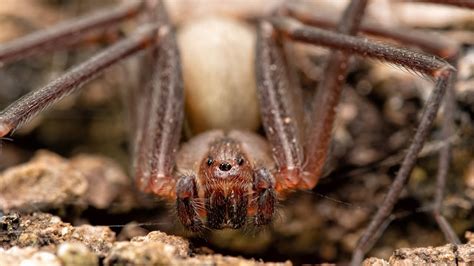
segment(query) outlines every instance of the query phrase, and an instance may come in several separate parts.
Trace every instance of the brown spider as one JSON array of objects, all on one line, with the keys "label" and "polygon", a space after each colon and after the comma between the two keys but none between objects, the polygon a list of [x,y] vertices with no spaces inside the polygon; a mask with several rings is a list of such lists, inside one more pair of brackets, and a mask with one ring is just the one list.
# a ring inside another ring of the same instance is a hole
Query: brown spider
[{"label": "brown spider", "polygon": [[[113,10],[82,18],[0,45],[0,63],[5,63],[77,43],[106,28],[112,27],[126,19],[143,13],[146,21],[135,33],[74,68],[44,87],[30,93],[13,103],[0,113],[0,137],[6,136],[46,108],[90,80],[103,70],[124,58],[146,49],[150,54],[146,60],[153,60],[152,77],[133,97],[134,139],[133,162],[137,186],[142,190],[167,199],[175,200],[179,220],[188,229],[198,232],[208,229],[239,228],[248,223],[260,226],[270,223],[274,215],[276,201],[292,191],[311,189],[316,186],[326,160],[336,110],[351,53],[387,61],[433,77],[437,82],[422,114],[421,120],[397,176],[386,197],[359,242],[353,258],[353,264],[359,264],[364,254],[379,234],[413,168],[445,93],[446,107],[443,130],[446,137],[452,135],[452,85],[455,79],[454,68],[450,65],[456,63],[457,48],[440,41],[433,42],[425,37],[400,30],[383,28],[361,22],[367,0],[352,0],[339,23],[326,18],[306,13],[291,6],[284,8],[277,15],[261,19],[257,27],[256,68],[258,96],[263,124],[268,141],[254,133],[235,130],[229,131],[215,130],[200,134],[178,148],[184,116],[183,107],[184,97],[179,53],[174,34],[174,30],[161,3],[150,0],[130,2]],[[281,43],[282,37],[295,41],[324,46],[334,49],[327,64],[325,77],[315,95],[311,112],[301,112],[301,96],[296,89],[291,90]],[[440,208],[449,160],[449,145],[445,145],[441,152],[434,217],[450,242],[459,243],[458,238],[440,212]],[[429,52],[448,59],[449,63],[433,55],[372,41],[364,37],[355,37],[358,31],[392,39],[422,48]],[[464,0],[439,1],[431,0],[470,8],[474,8],[474,1]]]}]

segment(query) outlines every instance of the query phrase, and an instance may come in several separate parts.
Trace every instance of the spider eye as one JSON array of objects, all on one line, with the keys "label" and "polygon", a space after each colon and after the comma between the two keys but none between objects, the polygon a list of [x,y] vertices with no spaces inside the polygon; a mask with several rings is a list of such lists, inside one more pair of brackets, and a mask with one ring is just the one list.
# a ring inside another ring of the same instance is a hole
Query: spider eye
[{"label": "spider eye", "polygon": [[237,159],[238,166],[239,165],[243,165],[244,163],[244,159],[240,157]]},{"label": "spider eye", "polygon": [[208,157],[207,163],[209,167],[210,166],[212,165],[214,161],[212,157]]}]

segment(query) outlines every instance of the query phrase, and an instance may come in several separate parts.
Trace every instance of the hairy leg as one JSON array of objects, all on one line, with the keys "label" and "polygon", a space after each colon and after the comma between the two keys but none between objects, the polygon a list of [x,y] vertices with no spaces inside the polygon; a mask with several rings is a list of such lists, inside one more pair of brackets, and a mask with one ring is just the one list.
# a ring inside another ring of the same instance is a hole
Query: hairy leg
[{"label": "hairy leg", "polygon": [[125,20],[135,16],[141,11],[143,3],[140,1],[133,1],[113,9],[102,10],[90,15],[64,22],[54,26],[25,36],[0,45],[0,63],[4,64],[41,53],[50,52],[76,44],[82,41],[92,40],[100,37],[103,33],[103,31],[112,27]]},{"label": "hairy leg", "polygon": [[418,72],[434,77],[436,80],[436,85],[429,98],[422,113],[421,120],[410,146],[392,185],[386,197],[358,243],[353,259],[353,264],[358,264],[362,259],[365,252],[375,236],[390,214],[416,162],[417,156],[423,146],[435,117],[447,87],[452,85],[451,83],[454,73],[453,67],[448,63],[431,55],[370,41],[366,38],[354,37],[337,33],[309,27],[303,25],[290,19],[282,18],[276,18],[272,22],[291,39],[308,43],[317,44],[352,52],[361,55],[375,58],[404,66]]},{"label": "hairy leg", "polygon": [[[370,23],[362,23],[361,30],[363,33],[393,40],[402,44],[418,47],[428,52],[436,55],[449,61],[452,65],[456,66],[459,49],[459,44],[455,42],[438,35],[430,34],[423,31],[406,29],[382,27],[378,25]],[[440,151],[437,178],[437,188],[435,197],[433,214],[437,223],[447,239],[452,243],[458,243],[460,242],[453,230],[441,213],[441,205],[451,157],[450,151],[451,145],[448,140],[454,135],[453,113],[455,112],[455,103],[451,84],[451,86],[448,86],[444,102],[445,107],[442,126],[443,138],[446,142]],[[335,20],[328,17],[315,14],[311,14],[304,10],[298,5],[291,4],[287,6],[285,11],[290,15],[307,24],[325,28],[335,28]],[[446,4],[457,5],[463,1],[438,1]],[[456,78],[454,73],[451,81],[454,85]]]},{"label": "hairy leg", "polygon": [[448,88],[447,86],[444,101],[444,112],[442,124],[442,136],[445,142],[439,153],[438,168],[436,177],[437,181],[433,210],[433,215],[440,228],[448,241],[459,245],[461,242],[451,226],[442,214],[442,205],[451,159],[451,144],[450,140],[455,134],[454,114],[456,106],[454,95],[454,87],[456,79],[456,73],[453,73],[452,77],[450,78]]},{"label": "hairy leg", "polygon": [[[293,97],[290,92],[287,69],[285,67],[283,52],[277,39],[276,33],[270,24],[263,22],[259,27],[258,34],[256,63],[259,101],[261,106],[262,118],[266,133],[272,147],[279,169],[276,177],[277,183],[277,191],[291,190],[297,188],[309,189],[315,186],[320,176],[322,167],[326,158],[335,114],[335,108],[338,103],[341,90],[345,77],[349,56],[347,52],[335,51],[330,57],[326,72],[326,77],[318,91],[311,116],[311,121],[315,121],[306,135],[309,139],[305,158],[300,136],[305,135],[298,131],[303,129],[302,125],[298,124]],[[338,26],[338,30],[344,33],[354,34],[361,19],[367,2],[366,0],[357,0],[351,2],[344,15],[344,19]]]},{"label": "hairy leg", "polygon": [[57,102],[65,96],[73,92],[92,79],[109,67],[122,59],[135,53],[149,46],[154,43],[154,34],[158,26],[151,25],[147,25],[138,30],[135,34],[124,40],[106,49],[85,62],[78,65],[67,72],[60,77],[41,88],[27,94],[7,107],[7,108],[0,112],[0,138],[13,131],[51,105]]},{"label": "hairy leg", "polygon": [[271,24],[267,22],[261,22],[257,31],[256,66],[257,88],[257,93],[260,105],[262,119],[267,138],[272,148],[273,156],[277,163],[276,184],[277,191],[291,190],[297,188],[301,178],[303,162],[303,149],[299,129],[295,103],[294,98],[290,90],[290,83],[284,57],[283,51]]},{"label": "hairy leg", "polygon": [[[165,25],[158,30],[158,46],[151,56],[153,57],[151,79],[149,83],[145,84],[146,88],[137,95],[137,105],[131,107],[136,109],[136,125],[134,141],[134,153],[133,164],[135,168],[135,180],[140,190],[152,192],[157,195],[164,198],[175,199],[176,195],[176,179],[173,175],[175,163],[175,158],[179,143],[184,115],[184,95],[179,53],[173,28],[170,26],[163,8],[159,8],[162,12],[155,20]],[[159,7],[163,7],[160,3]]]},{"label": "hairy leg", "polygon": [[197,197],[196,193],[197,189],[195,181],[195,176],[182,176],[178,181],[176,186],[177,190],[177,215],[180,221],[185,227],[194,232],[203,232],[206,228],[206,227],[200,218],[198,213],[199,209],[203,209],[203,206],[199,206],[195,199]]},{"label": "hairy leg", "polygon": [[[436,55],[442,58],[449,59],[454,57],[458,51],[458,44],[455,42],[441,36],[435,34],[431,34],[421,30],[417,30],[402,28],[387,27],[365,21],[362,21],[359,29],[361,33],[387,39],[390,39],[402,44],[419,47],[425,51]],[[297,19],[305,24],[328,29],[333,29],[337,27],[337,22],[335,18],[330,17],[315,13],[309,13],[305,7],[291,2],[286,5],[283,11],[288,14],[288,15]]]},{"label": "hairy leg", "polygon": [[[306,160],[305,171],[307,174],[305,178],[304,188],[313,188],[321,175],[329,150],[336,112],[347,73],[348,66],[350,57],[350,53],[345,51],[333,50],[329,56],[323,78],[314,97],[312,111],[310,119],[312,123],[309,127],[307,134],[306,151]],[[346,9],[341,20],[337,26],[336,31],[344,34],[355,35],[357,32],[367,4],[367,0],[353,0]]]}]

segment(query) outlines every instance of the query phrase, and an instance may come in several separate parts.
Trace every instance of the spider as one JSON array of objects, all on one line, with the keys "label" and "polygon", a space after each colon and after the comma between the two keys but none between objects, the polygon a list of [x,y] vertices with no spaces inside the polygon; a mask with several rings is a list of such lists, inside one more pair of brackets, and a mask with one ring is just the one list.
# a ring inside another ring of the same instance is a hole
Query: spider
[{"label": "spider", "polygon": [[[145,50],[153,65],[148,82],[132,96],[133,140],[133,155],[134,175],[137,186],[143,191],[153,193],[158,197],[175,201],[178,219],[189,230],[199,232],[210,229],[240,228],[247,223],[262,226],[270,223],[274,215],[276,202],[294,190],[308,190],[316,186],[327,158],[333,124],[350,56],[355,54],[390,62],[434,78],[436,83],[423,111],[418,127],[397,175],[385,199],[357,244],[352,263],[358,265],[383,228],[411,172],[441,103],[444,98],[446,106],[442,132],[446,138],[452,135],[452,118],[453,106],[452,85],[455,79],[457,48],[443,42],[435,43],[425,37],[361,22],[368,0],[352,0],[339,22],[305,12],[289,5],[270,16],[259,19],[257,27],[257,41],[255,59],[258,98],[266,140],[254,133],[237,130],[214,130],[197,135],[179,148],[184,112],[184,98],[180,56],[173,28],[162,2],[146,0],[129,2],[110,11],[100,12],[0,45],[0,60],[3,64],[38,54],[73,45],[125,20],[143,14],[144,24],[131,35],[70,70],[47,85],[20,98],[0,113],[0,137],[8,135],[45,109],[74,91],[112,65],[129,56]],[[310,112],[301,112],[301,96],[296,89],[291,89],[282,43],[283,39],[328,47],[334,50],[329,57],[324,78],[315,94]],[[449,143],[441,151],[434,217],[448,240],[454,243],[460,242],[440,211],[449,158]],[[435,55],[373,41],[365,37],[356,36],[359,31],[388,38],[419,47]],[[452,0],[445,3],[474,9],[474,1]]]}]

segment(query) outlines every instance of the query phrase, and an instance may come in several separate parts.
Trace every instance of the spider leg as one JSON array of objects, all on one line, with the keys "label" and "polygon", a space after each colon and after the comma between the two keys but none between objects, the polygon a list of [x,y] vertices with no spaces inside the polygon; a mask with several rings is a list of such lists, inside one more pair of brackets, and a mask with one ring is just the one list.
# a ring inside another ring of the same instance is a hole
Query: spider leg
[{"label": "spider leg", "polygon": [[[153,70],[150,66],[154,64],[158,55],[158,47],[153,45],[152,49],[143,50],[143,56],[138,56],[137,60],[138,84],[131,86],[127,91],[126,98],[128,122],[131,133],[130,135],[132,146],[133,169],[135,169],[135,159],[138,158],[138,144],[137,139],[142,138],[141,131],[145,129],[143,124],[147,119],[149,104],[148,102],[151,96],[152,87],[148,84],[152,78]],[[145,0],[142,14],[139,18],[139,24],[157,24],[159,25],[168,24],[168,15],[162,1],[158,0]]]},{"label": "spider leg", "polygon": [[300,181],[300,172],[302,171],[303,157],[303,151],[300,135],[296,108],[298,108],[293,100],[296,98],[289,89],[290,83],[284,61],[284,56],[282,48],[275,35],[272,26],[267,22],[263,22],[258,26],[257,33],[256,66],[257,88],[257,92],[263,124],[266,134],[272,148],[272,152],[274,159],[277,163],[276,186],[277,191],[290,190],[296,188]]},{"label": "spider leg", "polygon": [[[333,50],[329,56],[325,71],[324,77],[320,84],[312,102],[313,104],[311,115],[311,124],[307,133],[306,152],[307,163],[305,167],[306,174],[305,177],[305,188],[313,188],[321,175],[324,164],[327,157],[336,113],[336,110],[344,84],[350,57],[350,53],[338,50]],[[351,35],[356,34],[367,4],[367,0],[358,0],[350,2],[343,15],[343,18],[339,23],[336,30],[341,33]]]},{"label": "spider leg", "polygon": [[330,47],[336,49],[351,52],[359,55],[377,59],[391,63],[400,65],[426,75],[431,76],[437,79],[446,76],[445,73],[454,71],[453,67],[445,61],[432,55],[408,49],[401,48],[378,42],[375,42],[363,37],[356,37],[304,25],[293,19],[282,17],[276,17],[271,19],[271,23],[288,38],[292,40],[306,43]]},{"label": "spider leg", "polygon": [[[297,188],[309,189],[315,186],[326,157],[336,105],[339,101],[340,89],[346,72],[348,56],[347,52],[339,51],[334,52],[328,64],[327,78],[319,91],[316,107],[314,112],[318,117],[316,125],[311,128],[310,137],[313,137],[310,142],[307,158],[308,164],[304,167],[304,153],[301,138],[304,132],[298,132],[304,127],[297,121],[294,97],[289,90],[288,72],[285,66],[283,52],[276,38],[276,34],[270,24],[264,22],[259,25],[258,33],[256,61],[258,92],[263,122],[266,134],[272,147],[272,152],[279,168],[276,177],[277,182],[276,189],[280,192]],[[343,21],[337,28],[344,33],[355,33],[368,0],[359,1],[352,1],[345,14],[348,19]],[[317,146],[317,150],[310,148]]]},{"label": "spider leg", "polygon": [[456,106],[454,95],[454,86],[456,79],[456,73],[453,73],[449,81],[444,98],[444,114],[442,122],[442,136],[445,142],[439,153],[438,167],[436,176],[437,182],[434,201],[433,211],[433,215],[438,225],[448,241],[452,243],[460,244],[461,241],[443,215],[441,210],[445,187],[451,160],[451,142],[449,141],[455,134],[454,114]]},{"label": "spider leg", "polygon": [[272,20],[273,24],[291,39],[308,43],[317,44],[352,52],[357,54],[375,58],[397,64],[431,76],[436,79],[436,84],[423,110],[420,123],[406,154],[399,170],[383,202],[372,219],[368,227],[360,239],[356,248],[353,259],[353,264],[357,264],[361,261],[364,254],[376,233],[390,214],[401,192],[408,177],[416,163],[417,156],[421,149],[438,110],[444,94],[448,86],[452,86],[452,81],[454,73],[454,68],[448,63],[431,55],[426,54],[371,41],[365,38],[350,36],[315,28],[308,27],[301,24],[290,19],[278,18]]},{"label": "spider leg", "polygon": [[[128,109],[131,127],[133,129],[137,129],[142,128],[134,123],[144,119],[142,113],[146,112],[146,104],[139,103],[138,100],[149,99],[151,96],[150,91],[152,86],[148,86],[148,83],[152,77],[153,71],[151,67],[154,63],[158,55],[159,51],[158,47],[154,46],[152,49],[148,49],[143,52],[143,56],[139,58],[138,62],[139,82],[138,86],[133,86],[129,91],[127,102],[130,107]],[[158,0],[146,0],[144,3],[144,10],[142,14],[139,18],[140,24],[150,24],[165,25],[170,24],[168,15],[165,7],[162,1]]]},{"label": "spider leg", "polygon": [[255,171],[254,177],[254,181],[253,187],[256,192],[256,205],[257,210],[256,214],[254,218],[254,224],[258,226],[265,225],[270,223],[274,215],[274,207],[276,200],[276,196],[274,190],[274,180],[270,172],[264,168],[260,168]]},{"label": "spider leg", "polygon": [[[362,21],[359,31],[365,34],[383,38],[390,39],[403,44],[412,45],[420,48],[425,51],[439,56],[448,60],[455,57],[458,52],[459,44],[436,34],[431,34],[424,31],[402,28],[387,27],[365,21]],[[312,12],[308,12],[304,6],[298,5],[293,2],[289,2],[283,11],[286,14],[297,19],[305,24],[327,29],[333,29],[337,27],[337,22],[335,18],[326,16]]]},{"label": "spider leg", "polygon": [[127,57],[153,44],[154,43],[156,31],[158,26],[152,25],[146,25],[139,30],[133,35],[113,45],[86,61],[74,67],[60,77],[41,88],[27,94],[16,101],[0,112],[0,138],[13,131],[51,105],[57,102],[65,96],[73,92],[81,86],[95,77],[110,66]]},{"label": "spider leg", "polygon": [[177,207],[178,217],[181,223],[187,228],[194,232],[202,232],[205,230],[205,226],[200,218],[198,213],[199,209],[196,203],[194,198],[196,197],[197,189],[194,176],[184,176],[179,179],[176,186],[177,192]]},{"label": "spider leg", "polygon": [[[454,115],[456,107],[454,92],[454,86],[457,79],[457,73],[453,73],[450,78],[448,87],[446,88],[446,92],[444,104],[444,115],[442,123],[442,135],[446,142],[439,152],[439,163],[437,175],[437,182],[433,210],[433,215],[440,228],[445,236],[446,239],[452,243],[460,244],[461,242],[459,238],[456,234],[453,229],[442,214],[441,209],[451,158],[451,144],[449,140],[455,135],[454,128],[455,128],[454,119]],[[435,0],[426,2],[438,3],[463,7],[474,9],[474,1],[455,0],[449,1],[440,1]],[[457,45],[456,48],[447,58],[452,65],[457,66],[459,55],[459,48]]]},{"label": "spider leg", "polygon": [[[433,207],[433,215],[438,225],[448,241],[458,244],[462,242],[461,241],[443,215],[442,216],[441,210],[445,187],[451,160],[451,144],[449,140],[455,135],[454,115],[456,107],[454,95],[454,85],[456,81],[456,73],[452,73],[444,98],[444,115],[442,123],[442,135],[446,142],[441,149],[439,155],[439,163],[437,175],[437,182]],[[457,66],[459,53],[459,45],[455,43],[451,44],[442,38],[437,38],[433,36],[429,38],[422,35],[416,38],[414,33],[412,37],[404,38],[404,34],[410,36],[410,32],[404,33],[400,33],[393,38],[398,41],[416,45],[448,60],[452,65]],[[450,5],[474,9],[474,1],[470,0],[410,0],[414,2],[423,2]],[[384,34],[384,29],[377,33]],[[433,42],[433,37],[437,40]],[[432,48],[437,47],[437,49]]]},{"label": "spider leg", "polygon": [[3,64],[15,61],[24,58],[38,54],[53,51],[73,45],[83,41],[87,41],[94,40],[103,35],[102,31],[115,25],[125,20],[135,16],[140,12],[143,6],[143,1],[132,1],[111,10],[102,10],[90,15],[64,22],[54,26],[25,36],[0,45],[0,63]]},{"label": "spider leg", "polygon": [[[415,30],[385,27],[370,23],[363,22],[360,27],[360,31],[366,34],[391,39],[397,42],[418,47],[428,52],[436,55],[447,60],[456,67],[459,50],[459,44],[437,35]],[[443,197],[444,189],[448,173],[451,156],[451,145],[448,140],[440,150],[437,178],[437,188],[435,196],[433,214],[446,239],[453,243],[460,243],[459,239],[454,232],[445,219],[441,214],[441,204]],[[293,4],[287,4],[285,11],[289,15],[307,24],[319,27],[328,28],[334,28],[336,24],[335,20],[328,17],[315,14],[303,10],[301,6]],[[444,101],[445,106],[442,127],[443,139],[447,140],[451,139],[454,134],[454,130],[453,115],[455,111],[455,102],[453,94],[453,85],[447,87],[447,91]],[[458,5],[466,1],[440,1],[445,4]],[[452,82],[456,80],[455,73],[453,73]],[[429,2],[441,2],[439,1],[426,1]]]},{"label": "spider leg", "polygon": [[[446,39],[416,31],[385,28],[365,23],[361,26],[361,30],[369,34],[393,39],[399,42],[414,45],[431,52],[441,57],[447,58],[453,65],[457,65],[457,59],[459,48],[457,43],[450,42]],[[441,213],[441,205],[451,157],[451,144],[447,140],[440,151],[437,178],[437,184],[434,202],[433,215],[441,230],[445,234],[446,239],[452,243],[460,243],[459,238]],[[453,93],[453,86],[456,79],[454,72],[449,80],[450,84],[446,87],[445,106],[442,128],[443,139],[449,140],[454,134],[453,129],[454,129],[453,116],[455,105]],[[334,27],[333,22],[321,17],[317,17],[301,13],[301,10],[290,9],[291,14],[308,22],[313,25],[322,25],[328,27]],[[366,231],[366,235],[372,235],[366,242],[365,249],[369,249],[372,244],[378,239],[384,229],[388,224],[390,219],[386,217],[383,223],[379,224],[378,228],[371,232]],[[357,264],[362,260],[363,252],[355,250],[353,263]],[[454,1],[452,2],[443,2],[447,4],[465,6],[466,1]],[[437,1],[427,1],[430,2],[439,2]]]},{"label": "spider leg", "polygon": [[135,116],[137,120],[134,139],[134,153],[133,164],[135,168],[135,180],[140,190],[153,192],[153,193],[164,198],[174,199],[176,195],[176,180],[173,175],[176,154],[180,140],[182,123],[184,118],[184,96],[179,53],[174,31],[167,21],[166,13],[162,12],[156,19],[167,24],[159,30],[158,45],[153,53],[151,80],[137,96],[136,105],[131,107],[136,109]]}]

